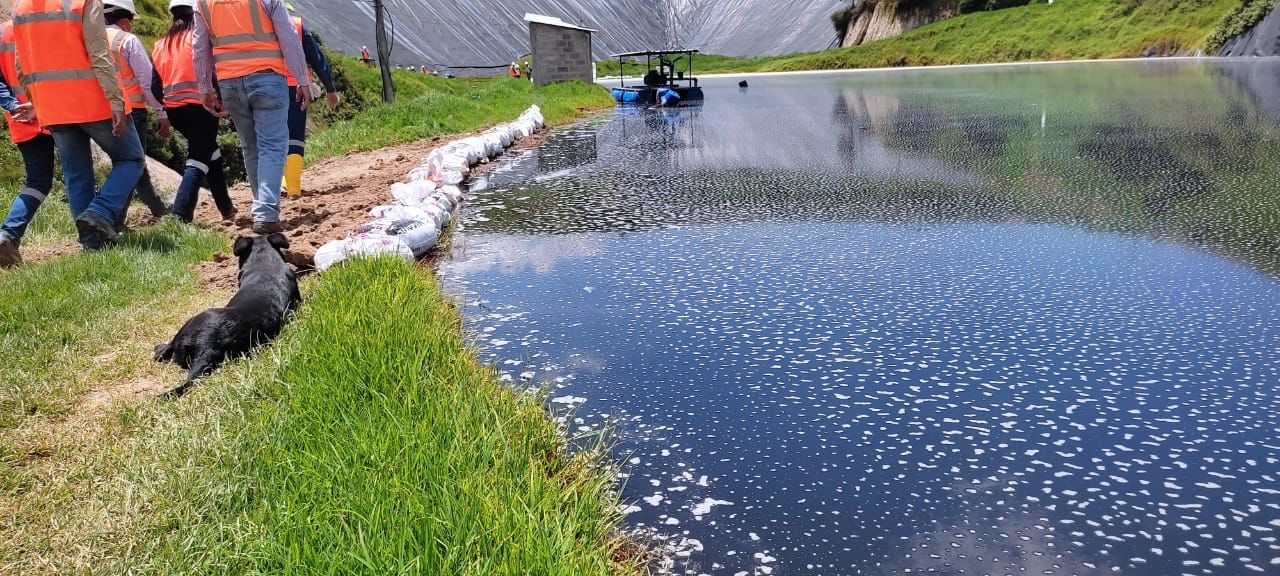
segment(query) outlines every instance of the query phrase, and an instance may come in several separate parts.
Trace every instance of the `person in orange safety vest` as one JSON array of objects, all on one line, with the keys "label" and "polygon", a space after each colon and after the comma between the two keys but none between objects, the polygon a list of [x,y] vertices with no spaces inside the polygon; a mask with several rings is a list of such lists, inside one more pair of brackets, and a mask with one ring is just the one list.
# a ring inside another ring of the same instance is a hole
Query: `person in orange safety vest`
[{"label": "person in orange safety vest", "polygon": [[[288,142],[288,87],[286,74],[292,74],[298,81],[297,98],[304,109],[310,102],[310,88],[302,46],[281,0],[197,0],[193,31],[193,56],[196,75],[206,108],[217,115],[230,115],[239,135],[249,181],[253,194],[253,232],[261,234],[282,232],[284,227],[280,220],[280,193]],[[214,92],[213,79],[216,73],[218,93]]]},{"label": "person in orange safety vest", "polygon": [[0,23],[0,107],[3,111],[8,128],[8,132],[24,161],[25,173],[24,186],[13,200],[11,207],[0,228],[0,268],[8,268],[21,264],[19,245],[28,225],[52,188],[55,169],[55,145],[52,136],[34,121],[33,106],[17,81],[16,54],[12,21]]},{"label": "person in orange safety vest", "polygon": [[224,221],[234,221],[237,211],[229,195],[222,154],[217,141],[220,119],[205,109],[196,75],[192,49],[195,0],[171,0],[169,4],[172,20],[167,32],[156,41],[152,54],[156,74],[150,88],[154,96],[162,101],[172,124],[186,139],[188,146],[183,176],[173,202],[172,215],[184,222],[191,222],[194,218],[200,188],[206,184]]},{"label": "person in orange safety vest", "polygon": [[[126,98],[132,110],[130,115],[145,153],[149,130],[148,106],[156,113],[159,124],[158,134],[167,140],[171,129],[168,118],[160,102],[152,96],[149,90],[153,67],[147,52],[141,42],[131,31],[135,15],[134,0],[104,0],[104,8],[108,42]],[[169,207],[156,191],[145,165],[134,192],[156,219],[169,214]],[[125,215],[122,211],[116,223],[118,228],[123,228]]]},{"label": "person in orange safety vest", "polygon": [[[130,111],[109,49],[102,0],[15,0],[13,16],[13,33],[17,59],[17,72],[22,88],[31,101],[35,119],[52,134],[61,159],[69,203],[82,246],[89,251],[106,248],[120,241],[114,224],[125,209],[129,195],[137,183],[144,165],[143,150],[136,130],[127,115]],[[97,143],[111,159],[112,169],[100,190],[95,190],[95,173],[89,144],[91,140]]]}]

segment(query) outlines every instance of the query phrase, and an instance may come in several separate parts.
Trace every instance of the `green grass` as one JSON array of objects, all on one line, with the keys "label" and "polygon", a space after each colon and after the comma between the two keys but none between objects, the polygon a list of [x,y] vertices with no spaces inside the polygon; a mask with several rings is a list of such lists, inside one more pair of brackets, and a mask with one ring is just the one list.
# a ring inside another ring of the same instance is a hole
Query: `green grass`
[{"label": "green grass", "polygon": [[445,89],[431,90],[411,99],[398,99],[394,105],[374,107],[349,120],[335,123],[308,140],[308,160],[335,156],[355,151],[364,151],[419,139],[480,130],[499,122],[513,120],[532,104],[541,106],[548,124],[561,124],[581,117],[583,110],[603,109],[614,105],[612,98],[601,87],[580,83],[557,84],[539,88],[526,81],[507,79],[492,79],[468,81],[433,79],[445,83]]},{"label": "green grass", "polygon": [[148,315],[148,306],[162,305],[172,291],[194,287],[194,279],[188,267],[226,247],[225,238],[169,222],[126,235],[121,248],[94,253],[83,253],[0,274],[0,366],[4,366],[4,375],[0,380],[0,431],[10,430],[29,417],[62,413],[79,391],[66,386],[84,356],[95,353],[119,333],[119,323],[143,321]]},{"label": "green grass", "polygon": [[0,365],[5,366],[0,374],[0,573],[62,573],[60,569],[39,570],[46,558],[76,555],[69,549],[53,555],[50,541],[69,531],[62,521],[78,512],[77,490],[100,483],[114,471],[89,474],[86,463],[100,447],[92,444],[97,425],[90,419],[61,433],[53,433],[76,412],[89,388],[113,386],[140,378],[137,368],[151,363],[146,350],[159,335],[154,331],[181,321],[184,303],[200,292],[191,265],[226,247],[227,241],[218,235],[170,222],[126,235],[124,246],[108,251],[73,255],[0,273]]},{"label": "green grass", "polygon": [[595,454],[568,455],[538,396],[521,394],[497,381],[493,369],[479,364],[462,339],[459,313],[446,302],[431,277],[405,262],[386,260],[356,260],[325,274],[306,288],[307,305],[272,348],[250,361],[229,365],[175,405],[150,408],[131,416],[138,427],[135,443],[120,450],[126,460],[120,480],[98,492],[108,510],[126,501],[149,510],[122,525],[98,527],[100,541],[117,552],[110,572],[169,574],[628,574],[636,568],[616,564],[618,512],[610,474]]},{"label": "green grass", "polygon": [[[1152,46],[1163,52],[1174,51],[1190,53],[1207,46],[1210,35],[1219,27],[1228,25],[1224,16],[1241,6],[1242,0],[1059,0],[1051,4],[1040,3],[988,12],[971,13],[916,29],[902,35],[857,46],[796,55],[747,59],[705,55],[694,60],[695,73],[765,72],[1056,60],[1137,57]],[[598,69],[601,75],[617,75],[617,61],[600,63]],[[633,65],[626,68],[627,74],[634,74],[641,69]]]}]

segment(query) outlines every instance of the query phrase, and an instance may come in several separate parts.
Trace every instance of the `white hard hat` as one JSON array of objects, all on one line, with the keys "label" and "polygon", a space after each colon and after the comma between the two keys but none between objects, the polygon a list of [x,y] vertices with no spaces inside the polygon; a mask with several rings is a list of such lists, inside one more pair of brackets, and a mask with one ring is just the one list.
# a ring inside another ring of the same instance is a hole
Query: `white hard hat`
[{"label": "white hard hat", "polygon": [[172,10],[176,7],[188,7],[194,10],[195,6],[195,0],[170,0],[168,8]]},{"label": "white hard hat", "polygon": [[106,12],[110,12],[112,8],[126,10],[132,15],[136,15],[137,13],[135,9],[133,0],[106,0],[104,3],[104,9]]}]

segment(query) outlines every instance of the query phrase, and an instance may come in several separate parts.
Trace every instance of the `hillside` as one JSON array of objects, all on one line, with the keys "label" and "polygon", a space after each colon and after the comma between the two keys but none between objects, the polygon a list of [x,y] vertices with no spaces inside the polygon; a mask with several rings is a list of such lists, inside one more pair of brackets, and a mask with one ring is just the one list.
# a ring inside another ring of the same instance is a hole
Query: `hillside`
[{"label": "hillside", "polygon": [[[696,73],[789,71],[1030,61],[1134,57],[1152,55],[1195,54],[1209,43],[1210,36],[1223,23],[1224,17],[1242,5],[1242,0],[1057,0],[1051,4],[1041,3],[993,11],[972,13],[917,28],[898,36],[851,47],[785,56],[744,59],[702,55],[695,63]],[[600,63],[601,75],[617,74],[617,63]]]}]

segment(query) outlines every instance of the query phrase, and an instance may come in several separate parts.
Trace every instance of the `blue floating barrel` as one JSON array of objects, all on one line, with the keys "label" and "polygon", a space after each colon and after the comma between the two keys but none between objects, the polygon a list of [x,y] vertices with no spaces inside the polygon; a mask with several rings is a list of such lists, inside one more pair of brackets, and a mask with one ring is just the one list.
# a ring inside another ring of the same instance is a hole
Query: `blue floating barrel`
[{"label": "blue floating barrel", "polygon": [[659,105],[666,107],[673,107],[679,105],[681,98],[679,94],[675,91],[667,88],[658,89],[657,96]]}]

